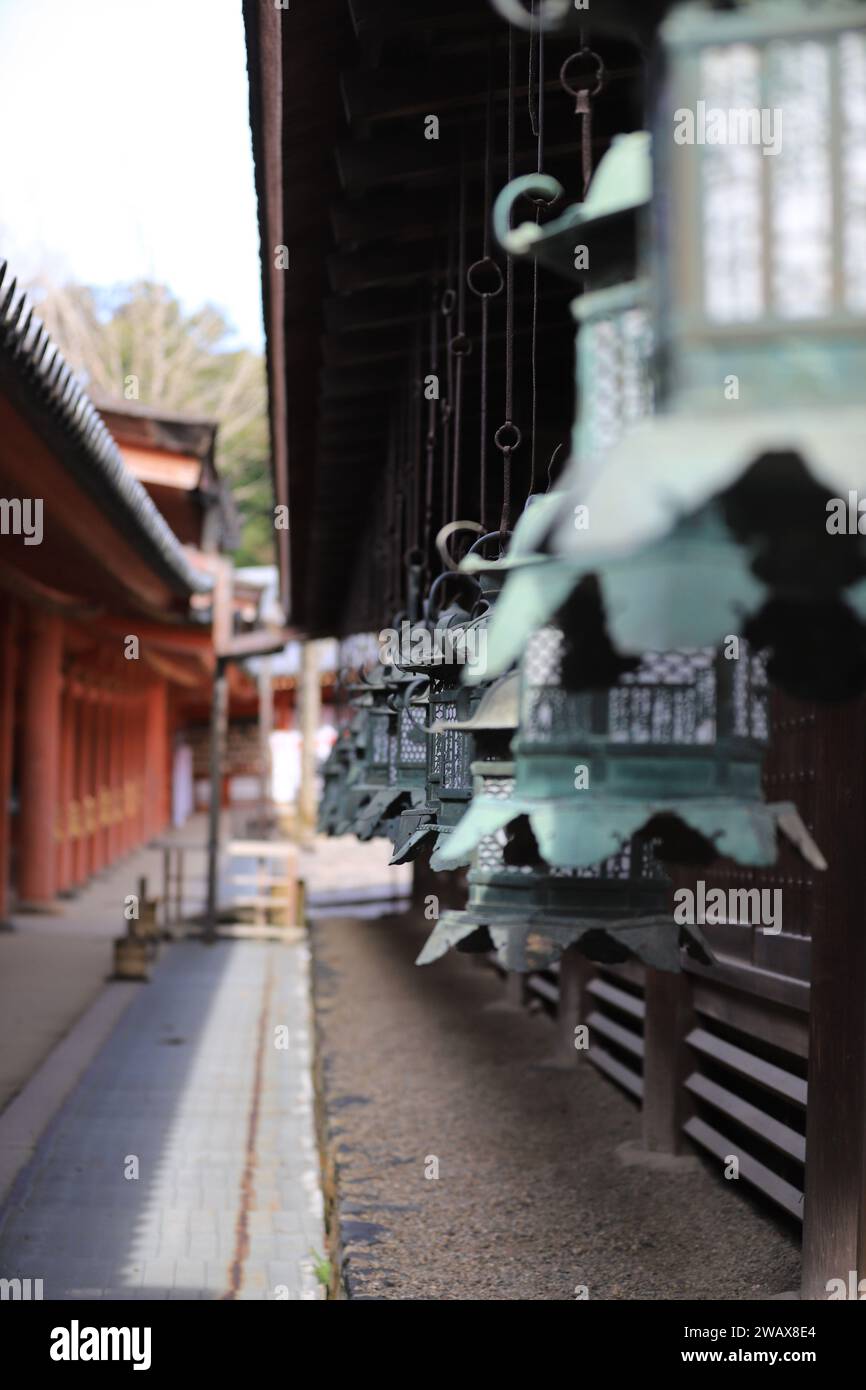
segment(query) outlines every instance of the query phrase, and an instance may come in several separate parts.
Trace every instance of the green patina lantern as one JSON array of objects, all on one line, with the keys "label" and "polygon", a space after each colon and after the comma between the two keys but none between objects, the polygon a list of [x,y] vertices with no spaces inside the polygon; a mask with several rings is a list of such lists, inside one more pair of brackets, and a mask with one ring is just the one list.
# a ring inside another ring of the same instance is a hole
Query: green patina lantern
[{"label": "green patina lantern", "polygon": [[424,785],[418,769],[423,769],[426,742],[424,731],[426,716],[421,693],[425,682],[393,666],[379,663],[367,678],[353,688],[352,702],[358,712],[354,723],[354,760],[346,782],[348,810],[346,830],[364,841],[380,836],[395,840],[403,813],[424,799]]},{"label": "green patina lantern", "polygon": [[343,732],[344,741],[337,759],[342,770],[337,773],[337,789],[333,800],[332,833],[337,836],[354,833],[356,817],[367,796],[364,778],[364,768],[367,733],[367,708],[355,708]]},{"label": "green patina lantern", "polygon": [[419,803],[403,812],[394,836],[395,848],[390,863],[400,864],[415,859],[425,846],[432,848],[449,832],[461,817],[472,795],[471,764],[471,739],[463,730],[448,723],[469,714],[481,696],[459,684],[461,667],[451,667],[430,672],[426,704],[429,720],[426,730],[426,751],[425,796]]},{"label": "green patina lantern", "polygon": [[[415,859],[425,847],[433,849],[461,818],[472,796],[472,736],[454,721],[469,718],[480,700],[482,691],[468,688],[461,680],[466,672],[484,665],[488,616],[499,580],[480,581],[446,571],[434,581],[425,605],[425,620],[408,634],[414,650],[403,662],[406,670],[426,679],[427,725],[425,799],[404,810],[395,839],[395,849],[390,863],[399,864]],[[456,582],[459,592],[442,611],[439,596],[447,584]],[[501,547],[499,532],[481,537],[471,549],[476,553],[493,540]],[[460,602],[460,590],[468,605]]]},{"label": "green patina lantern", "polygon": [[[738,630],[768,652],[770,678],[802,697],[835,698],[866,686],[866,411],[862,385],[866,372],[866,107],[866,4],[760,0],[723,10],[693,3],[677,7],[661,29],[665,78],[653,111],[655,184],[666,196],[656,201],[645,253],[651,271],[656,413],[628,430],[610,449],[598,477],[586,481],[577,457],[562,485],[569,494],[545,547],[583,573],[598,577],[609,631],[618,650],[631,652],[713,643]],[[580,532],[573,525],[576,504],[584,504],[589,524]]]},{"label": "green patina lantern", "polygon": [[[495,951],[503,967],[520,972],[545,967],[572,944],[594,961],[617,963],[633,955],[660,969],[679,969],[681,941],[704,960],[709,958],[699,931],[675,924],[668,906],[669,884],[654,855],[651,842],[634,835],[623,848],[597,865],[553,864],[542,856],[529,819],[516,799],[517,766],[511,743],[519,722],[520,676],[513,672],[488,689],[471,719],[459,726],[473,734],[477,753],[472,765],[476,795],[468,814],[430,861],[435,868],[469,862],[467,908],[443,914],[418,958],[418,964],[430,964],[452,946],[464,951]],[[487,808],[497,808],[488,826],[483,825]]]},{"label": "green patina lantern", "polygon": [[637,833],[653,840],[661,860],[705,865],[721,854],[749,866],[775,862],[779,827],[817,870],[827,866],[792,803],[765,804],[761,788],[761,766],[768,736],[767,689],[762,660],[741,644],[726,654],[707,649],[648,654],[623,672],[611,690],[590,689],[582,680],[581,653],[592,634],[571,635],[551,625],[530,637],[521,666],[520,724],[514,739],[514,788],[507,798],[477,796],[462,823],[434,858],[434,867],[454,867],[472,853],[480,840],[525,817],[544,860],[559,869],[584,869],[624,850]]},{"label": "green patina lantern", "polygon": [[338,834],[337,827],[345,821],[346,813],[344,802],[346,784],[352,759],[352,736],[348,726],[342,726],[339,731],[322,770],[323,780],[323,790],[318,809],[317,820],[317,831],[329,837]]}]

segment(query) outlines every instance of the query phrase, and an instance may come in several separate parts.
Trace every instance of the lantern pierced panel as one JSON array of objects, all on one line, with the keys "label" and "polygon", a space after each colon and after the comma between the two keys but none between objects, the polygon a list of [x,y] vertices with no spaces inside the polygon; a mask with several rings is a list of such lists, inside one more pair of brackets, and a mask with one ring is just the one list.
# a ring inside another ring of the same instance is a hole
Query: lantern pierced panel
[{"label": "lantern pierced panel", "polygon": [[400,711],[399,740],[399,757],[402,762],[413,764],[425,764],[427,756],[426,739],[423,734],[425,719],[423,711],[417,711],[407,708]]},{"label": "lantern pierced panel", "polygon": [[843,237],[843,253],[846,306],[854,312],[866,312],[866,188],[866,34],[850,32],[840,36],[838,56],[842,128],[841,154],[842,162]]},{"label": "lantern pierced panel", "polygon": [[784,122],[777,154],[768,159],[772,210],[772,280],[773,308],[783,318],[817,317],[829,312],[832,300],[832,206],[830,50],[825,43],[813,41],[777,41],[766,46],[767,101]]},{"label": "lantern pierced panel", "polygon": [[578,339],[581,389],[580,448],[582,461],[586,463],[602,458],[617,442],[628,427],[651,412],[653,401],[652,380],[646,366],[651,354],[651,329],[649,315],[643,306],[634,306],[618,313],[584,320]]},{"label": "lantern pierced panel", "polygon": [[[756,320],[765,309],[763,281],[762,150],[757,144],[726,143],[712,146],[701,159],[703,267],[704,301],[709,317],[720,322]],[[760,109],[761,105],[761,67],[759,51],[748,43],[709,48],[700,57],[700,88],[708,110]]]}]

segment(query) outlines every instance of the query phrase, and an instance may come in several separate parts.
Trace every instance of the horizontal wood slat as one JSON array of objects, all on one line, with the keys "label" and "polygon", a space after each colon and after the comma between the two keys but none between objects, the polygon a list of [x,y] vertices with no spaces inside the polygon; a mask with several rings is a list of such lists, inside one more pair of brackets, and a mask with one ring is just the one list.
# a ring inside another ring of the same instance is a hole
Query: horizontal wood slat
[{"label": "horizontal wood slat", "polygon": [[700,1073],[695,1072],[688,1077],[685,1083],[687,1089],[693,1094],[719,1110],[781,1152],[801,1163],[805,1162],[805,1137],[791,1127],[776,1120],[755,1106]]},{"label": "horizontal wood slat", "polygon": [[644,1052],[644,1045],[642,1037],[623,1027],[601,1013],[595,1010],[590,1013],[586,1021],[590,1028],[590,1040],[594,1031],[642,1060]]},{"label": "horizontal wood slat", "polygon": [[805,1107],[807,1096],[806,1082],[777,1066],[725,1041],[702,1028],[695,1028],[688,1034],[686,1041],[695,1051],[712,1059],[779,1096]]},{"label": "horizontal wood slat", "polygon": [[559,989],[557,985],[540,974],[534,972],[528,976],[527,983],[528,990],[536,994],[555,1006],[559,999]]},{"label": "horizontal wood slat", "polygon": [[803,1212],[803,1195],[801,1191],[746,1153],[737,1153],[735,1145],[718,1131],[699,1118],[691,1117],[684,1126],[684,1131],[693,1140],[723,1162],[731,1155],[738,1157],[740,1179],[746,1180],[795,1217],[802,1220]]},{"label": "horizontal wood slat", "polygon": [[631,994],[600,978],[594,978],[588,986],[588,993],[642,1022],[645,1016],[645,1006],[642,1000]]},{"label": "horizontal wood slat", "polygon": [[642,1099],[643,1093],[643,1085],[642,1078],[599,1046],[591,1046],[587,1054],[590,1061],[600,1070],[638,1099]]}]

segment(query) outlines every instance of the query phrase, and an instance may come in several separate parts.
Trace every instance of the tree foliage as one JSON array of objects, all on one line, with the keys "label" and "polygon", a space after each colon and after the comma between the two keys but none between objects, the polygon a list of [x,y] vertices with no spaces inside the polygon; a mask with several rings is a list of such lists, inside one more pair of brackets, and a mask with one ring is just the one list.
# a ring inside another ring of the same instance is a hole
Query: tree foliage
[{"label": "tree foliage", "polygon": [[234,557],[237,564],[274,562],[272,493],[268,460],[267,392],[264,359],[253,351],[226,347],[231,327],[218,309],[208,304],[188,315],[166,286],[144,280],[106,290],[73,284],[55,285],[42,280],[33,286],[33,297],[40,317],[90,392],[123,408],[128,378],[136,378],[139,403],[158,409],[218,420],[216,466],[232,490],[242,518],[242,541]]}]

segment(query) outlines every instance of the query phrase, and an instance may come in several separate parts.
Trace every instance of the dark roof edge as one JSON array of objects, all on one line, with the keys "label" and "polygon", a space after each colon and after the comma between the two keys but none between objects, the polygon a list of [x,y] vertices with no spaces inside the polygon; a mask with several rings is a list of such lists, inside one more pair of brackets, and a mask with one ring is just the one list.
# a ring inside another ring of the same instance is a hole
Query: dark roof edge
[{"label": "dark roof edge", "polygon": [[0,260],[0,366],[16,387],[19,400],[40,434],[46,434],[46,424],[60,445],[57,453],[62,464],[111,516],[116,525],[176,593],[206,592],[213,586],[211,577],[194,569],[182,545],[140,483],[127,468],[112,434],[18,285],[5,260]]},{"label": "dark roof edge", "polygon": [[[250,125],[260,249],[262,304],[268,401],[271,472],[275,504],[289,506],[288,417],[285,357],[285,305],[283,272],[274,267],[274,247],[283,242],[282,105],[282,8],[259,5],[258,0],[243,0]],[[280,599],[284,613],[300,616],[301,594],[293,582],[292,567],[296,557],[287,529],[277,529],[275,549],[279,576]]]}]

